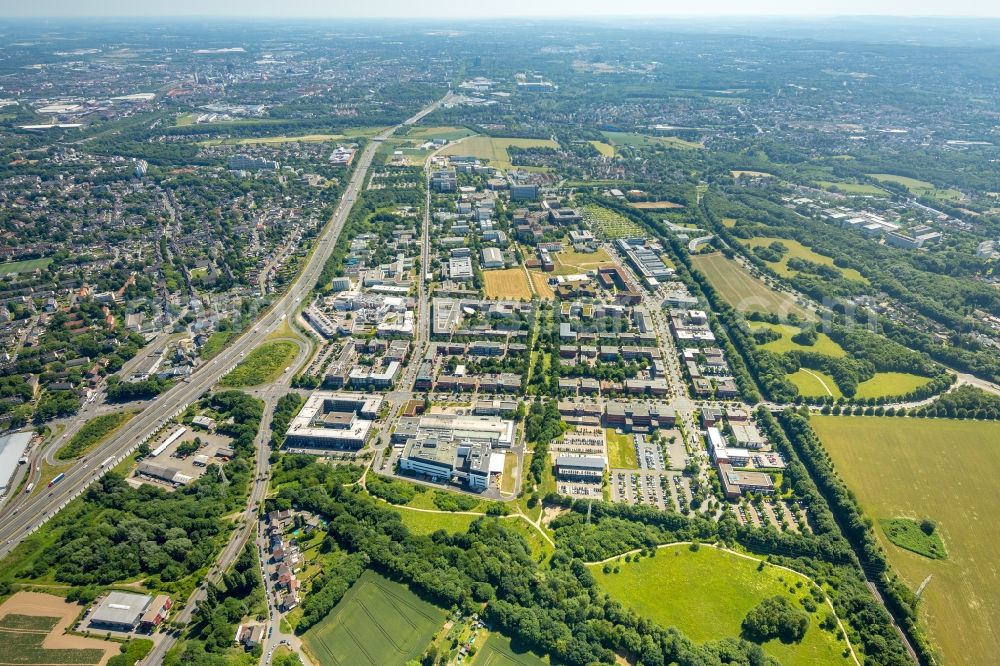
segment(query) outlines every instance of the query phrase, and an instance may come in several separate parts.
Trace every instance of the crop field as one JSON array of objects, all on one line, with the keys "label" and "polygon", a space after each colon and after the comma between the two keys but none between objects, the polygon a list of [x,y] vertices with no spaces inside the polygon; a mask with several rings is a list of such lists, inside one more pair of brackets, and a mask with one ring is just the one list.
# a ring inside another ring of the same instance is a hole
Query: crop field
[{"label": "crop field", "polygon": [[693,255],[691,259],[694,267],[706,275],[711,284],[729,304],[740,311],[754,311],[777,314],[783,316],[793,313],[804,319],[815,320],[815,315],[798,305],[792,296],[786,293],[774,291],[763,282],[751,275],[743,266],[719,253]]},{"label": "crop field", "polygon": [[0,263],[0,276],[4,276],[16,273],[22,273],[32,271],[39,268],[43,269],[52,263],[53,258],[40,258],[12,262]]},{"label": "crop field", "polygon": [[677,137],[669,136],[653,136],[635,133],[617,132],[606,131],[602,133],[611,145],[616,146],[648,146],[656,144],[669,148],[686,149],[696,149],[703,148],[702,144],[681,139]]},{"label": "crop field", "polygon": [[259,385],[276,379],[295,358],[298,352],[298,345],[292,342],[283,341],[267,342],[256,348],[231,371],[220,380],[220,386],[231,388],[239,388]]},{"label": "crop field", "polygon": [[445,147],[439,154],[444,155],[458,155],[469,156],[488,161],[490,166],[506,170],[513,168],[507,148],[511,146],[522,148],[559,148],[558,144],[550,139],[501,138],[484,136],[471,136],[456,144]]},{"label": "crop field", "polygon": [[531,300],[533,295],[528,279],[523,268],[518,267],[509,269],[484,271],[483,276],[485,293],[487,298],[498,299]]},{"label": "crop field", "polygon": [[809,351],[836,358],[845,356],[846,352],[825,333],[819,332],[815,344],[811,346],[801,345],[791,339],[802,330],[798,327],[785,324],[773,324],[766,322],[748,322],[751,329],[756,330],[767,328],[776,331],[781,334],[782,338],[767,343],[761,346],[763,349],[777,353],[785,353],[791,351]]},{"label": "crop field", "polygon": [[491,633],[479,649],[474,658],[470,663],[473,666],[544,666],[549,662],[501,633]]},{"label": "crop field", "polygon": [[119,653],[119,644],[63,633],[76,618],[82,608],[56,596],[32,592],[21,591],[6,600],[0,608],[0,664],[9,665],[65,664],[80,665],[93,665],[104,664],[114,654]]},{"label": "crop field", "polygon": [[[931,637],[946,664],[976,665],[995,663],[1000,631],[1000,578],[996,566],[996,544],[1000,543],[1000,494],[996,481],[1000,473],[1000,428],[995,423],[939,419],[924,419],[881,417],[811,417],[812,424],[849,488],[855,493],[868,517],[876,522],[876,532],[892,565],[913,591],[930,577],[921,597],[921,612]],[[930,559],[891,544],[878,522],[883,518],[933,519],[947,552],[947,559]]]},{"label": "crop field", "polygon": [[540,300],[555,300],[555,292],[548,283],[548,274],[532,269],[529,273],[536,292]]},{"label": "crop field", "polygon": [[638,469],[639,466],[636,455],[634,442],[631,435],[617,433],[614,429],[608,428],[606,432],[607,448],[610,468],[619,469]]},{"label": "crop field", "polygon": [[832,258],[820,254],[792,239],[769,237],[756,237],[746,242],[750,248],[769,245],[776,240],[788,248],[788,252],[785,253],[780,262],[767,262],[777,274],[788,277],[793,275],[797,272],[788,268],[788,261],[793,258],[797,258],[837,269],[845,278],[868,284],[868,280],[855,269],[837,267]]},{"label": "crop field", "polygon": [[826,190],[835,190],[846,194],[867,195],[881,196],[887,194],[886,191],[873,185],[865,183],[839,182],[818,180],[820,181],[815,181],[818,186]]},{"label": "crop field", "polygon": [[69,461],[87,453],[104,441],[133,417],[138,412],[134,411],[119,411],[95,417],[89,420],[75,433],[71,439],[56,452],[55,459],[62,461]]},{"label": "crop field", "polygon": [[403,585],[389,580],[369,570],[363,574],[325,619],[308,630],[302,637],[306,647],[317,663],[339,666],[381,666],[385,664],[403,664],[420,655],[445,619],[445,612],[420,598]]},{"label": "crop field", "polygon": [[644,202],[631,202],[632,207],[639,209],[650,210],[681,209],[685,206],[669,201],[648,201]]},{"label": "crop field", "polygon": [[881,182],[891,182],[899,184],[905,187],[911,192],[920,196],[926,196],[944,200],[950,200],[955,201],[963,199],[963,195],[960,191],[949,188],[937,188],[933,183],[913,178],[891,174],[866,174],[870,177]]},{"label": "crop field", "polygon": [[610,240],[621,238],[647,235],[640,226],[616,212],[596,205],[588,205],[583,208],[583,216],[596,234]]},{"label": "crop field", "polygon": [[[750,610],[766,598],[779,595],[788,598],[799,609],[799,599],[809,595],[811,584],[805,576],[765,564],[758,570],[760,560],[703,545],[695,552],[685,545],[660,547],[653,558],[645,557],[633,563],[612,563],[620,567],[620,573],[604,573],[601,565],[592,565],[591,569],[600,586],[614,598],[641,615],[666,626],[675,626],[694,641],[702,642],[740,636],[742,620]],[[787,666],[807,666],[855,663],[843,654],[846,644],[837,640],[834,634],[820,628],[819,624],[830,609],[824,602],[810,617],[810,624],[801,643],[785,644],[776,639],[763,644],[764,651]]]},{"label": "crop field", "polygon": [[616,152],[613,146],[605,142],[592,140],[588,142],[604,157],[614,157]]},{"label": "crop field", "polygon": [[878,372],[874,377],[859,384],[855,396],[859,398],[865,398],[885,396],[897,396],[904,395],[915,389],[920,387],[929,382],[928,378],[907,373],[889,372]]},{"label": "crop field", "polygon": [[552,254],[555,265],[554,275],[562,275],[584,274],[588,271],[595,270],[603,266],[612,265],[614,262],[610,255],[602,247],[592,253],[583,253],[572,250],[566,250]]},{"label": "crop field", "polygon": [[818,370],[801,368],[785,377],[797,387],[801,395],[805,397],[816,397],[831,396],[835,398],[842,398],[842,392],[831,376]]},{"label": "crop field", "polygon": [[443,139],[450,141],[455,141],[476,134],[471,130],[465,127],[449,126],[436,126],[432,127],[413,127],[406,135],[407,138],[428,140]]}]

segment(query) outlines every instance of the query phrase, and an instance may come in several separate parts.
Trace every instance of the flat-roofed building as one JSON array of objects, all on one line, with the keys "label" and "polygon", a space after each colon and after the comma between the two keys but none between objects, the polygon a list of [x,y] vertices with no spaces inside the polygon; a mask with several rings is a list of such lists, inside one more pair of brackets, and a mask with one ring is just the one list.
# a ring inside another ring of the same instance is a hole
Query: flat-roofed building
[{"label": "flat-roofed building", "polygon": [[138,627],[141,619],[153,600],[152,596],[118,591],[111,591],[98,605],[91,615],[89,621],[89,627],[96,629],[106,629],[115,631],[132,632]]},{"label": "flat-roofed building", "polygon": [[745,493],[760,493],[769,495],[774,493],[773,481],[769,475],[762,472],[734,470],[732,466],[726,463],[720,463],[717,467],[722,490],[728,499],[733,500],[739,499]]},{"label": "flat-roofed building", "polygon": [[484,491],[489,488],[490,464],[490,445],[485,441],[453,440],[444,440],[433,436],[423,439],[410,438],[406,443],[399,460],[400,470],[436,482],[461,482],[471,490]]},{"label": "flat-roofed building", "polygon": [[569,455],[565,454],[557,456],[555,464],[556,475],[560,478],[568,479],[598,481],[602,479],[605,467],[605,461],[603,457],[597,456]]},{"label": "flat-roofed building", "polygon": [[312,394],[289,426],[286,436],[286,447],[358,449],[363,448],[383,401],[381,397],[368,395],[317,391]]}]

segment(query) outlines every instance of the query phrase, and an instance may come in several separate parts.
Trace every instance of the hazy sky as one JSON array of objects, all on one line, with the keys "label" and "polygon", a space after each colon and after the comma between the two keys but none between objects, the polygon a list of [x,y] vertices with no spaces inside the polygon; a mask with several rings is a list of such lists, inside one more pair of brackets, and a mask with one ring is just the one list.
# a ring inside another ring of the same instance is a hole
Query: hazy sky
[{"label": "hazy sky", "polygon": [[221,16],[444,17],[458,18],[500,16],[598,16],[602,15],[681,16],[731,15],[736,16],[781,15],[787,16],[874,15],[918,16],[981,16],[1000,17],[1000,2],[993,0],[711,0],[700,2],[669,0],[371,0],[364,1],[346,0],[0,0],[0,16]]}]

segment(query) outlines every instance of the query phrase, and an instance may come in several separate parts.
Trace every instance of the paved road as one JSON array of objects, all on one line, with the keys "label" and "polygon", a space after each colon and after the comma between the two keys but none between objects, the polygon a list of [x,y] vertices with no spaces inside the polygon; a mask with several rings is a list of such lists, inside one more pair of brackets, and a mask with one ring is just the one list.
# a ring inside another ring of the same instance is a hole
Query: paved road
[{"label": "paved road", "polygon": [[[90,454],[89,461],[102,461],[110,457],[114,466],[161,426],[214,386],[221,377],[264,340],[268,333],[293,314],[312,288],[331,253],[350,211],[358,197],[378,146],[401,126],[414,124],[452,97],[450,92],[444,98],[430,105],[401,125],[390,128],[377,135],[364,151],[339,204],[298,278],[284,295],[259,318],[256,325],[242,334],[217,356],[194,372],[189,378],[155,400],[140,414]],[[104,473],[104,469],[96,469],[81,462],[66,472],[64,479],[50,490],[25,501],[16,515],[8,513],[0,518],[0,557],[4,556],[24,538],[36,529]]]}]

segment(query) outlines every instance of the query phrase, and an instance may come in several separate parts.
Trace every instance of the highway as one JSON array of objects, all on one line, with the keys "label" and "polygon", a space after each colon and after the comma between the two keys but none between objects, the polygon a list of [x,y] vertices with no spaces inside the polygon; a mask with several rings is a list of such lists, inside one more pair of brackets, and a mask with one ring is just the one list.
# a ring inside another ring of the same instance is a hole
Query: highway
[{"label": "highway", "polygon": [[160,396],[114,435],[89,454],[87,463],[79,462],[67,472],[60,483],[22,502],[16,515],[8,512],[0,518],[0,557],[4,556],[23,539],[36,530],[70,501],[83,492],[89,484],[101,476],[107,470],[94,468],[89,462],[114,458],[113,467],[164,424],[209,390],[248,353],[265,340],[267,334],[295,312],[314,286],[364,185],[365,179],[379,144],[401,127],[414,124],[452,98],[450,91],[445,97],[429,105],[400,125],[388,128],[374,137],[363,152],[335,211],[295,282],[256,322],[213,359],[200,367],[186,380]]}]

